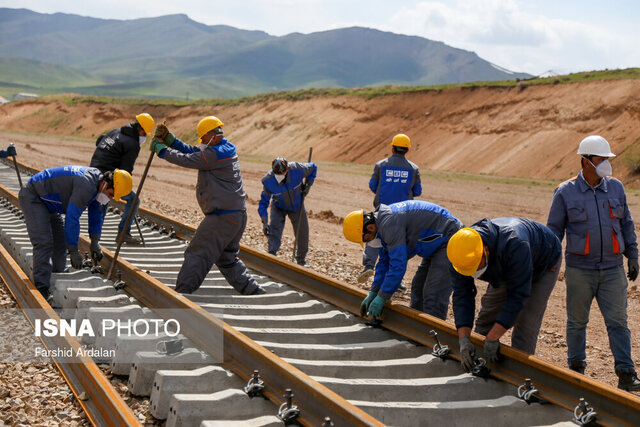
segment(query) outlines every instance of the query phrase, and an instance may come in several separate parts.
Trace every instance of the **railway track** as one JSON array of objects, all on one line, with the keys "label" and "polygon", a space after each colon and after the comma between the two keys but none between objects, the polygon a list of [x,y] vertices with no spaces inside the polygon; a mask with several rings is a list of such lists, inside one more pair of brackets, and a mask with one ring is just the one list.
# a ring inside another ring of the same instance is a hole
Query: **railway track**
[{"label": "railway track", "polygon": [[[185,245],[195,228],[142,208],[139,213],[147,247],[123,245],[118,263],[121,288],[86,270],[57,275],[52,306],[62,315],[89,319],[92,323],[111,315],[131,319],[158,319],[166,323],[175,318],[181,326],[180,342],[165,335],[148,339],[127,339],[109,334],[86,340],[85,345],[115,351],[115,356],[97,357],[98,362],[109,363],[114,374],[128,375],[131,393],[150,397],[151,414],[170,425],[197,425],[206,422],[276,425],[284,421],[312,425],[429,425],[440,423],[459,425],[548,425],[596,422],[603,425],[640,425],[640,398],[503,346],[504,361],[491,367],[488,378],[464,373],[458,362],[457,339],[453,325],[395,304],[386,309],[382,327],[371,326],[355,315],[364,292],[293,264],[243,246],[240,256],[267,293],[260,296],[238,296],[215,268],[195,294],[182,296],[171,290],[182,262]],[[26,272],[29,268],[30,246],[16,200],[18,185],[15,171],[8,165],[0,165],[0,227],[2,244]],[[102,265],[106,272],[111,263],[119,215],[110,212],[105,221],[101,243],[106,250]],[[165,354],[163,347],[175,345],[175,354]],[[81,239],[81,248],[88,250],[88,240]],[[474,344],[481,344],[481,337],[473,335]],[[268,398],[249,398],[247,392]],[[23,173],[35,172],[22,165]]]}]

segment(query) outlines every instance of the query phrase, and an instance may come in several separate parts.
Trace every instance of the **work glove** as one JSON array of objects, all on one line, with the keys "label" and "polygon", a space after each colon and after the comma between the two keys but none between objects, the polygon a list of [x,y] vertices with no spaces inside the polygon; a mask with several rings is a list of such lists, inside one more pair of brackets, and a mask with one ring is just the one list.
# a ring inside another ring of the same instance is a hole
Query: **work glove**
[{"label": "work glove", "polygon": [[484,347],[483,351],[485,360],[488,362],[497,362],[499,358],[499,352],[500,344],[499,340],[495,340],[485,339]]},{"label": "work glove", "polygon": [[164,123],[160,123],[162,124],[157,125],[155,132],[153,136],[153,139],[157,139],[160,141],[164,141],[165,138],[169,132],[168,128],[167,127]]},{"label": "work glove", "polygon": [[301,186],[301,194],[306,197],[307,193],[308,194],[312,184],[310,183],[302,183]]},{"label": "work glove", "polygon": [[6,156],[8,157],[12,157],[17,155],[16,149],[14,145],[12,144],[10,144],[7,148],[6,152]]},{"label": "work glove", "polygon": [[162,142],[156,139],[154,139],[151,145],[151,150],[155,152],[156,154],[160,155],[160,152],[165,149],[169,147],[168,146]]},{"label": "work glove", "polygon": [[360,313],[361,317],[365,317],[366,316],[369,309],[369,306],[374,299],[377,295],[377,293],[372,291],[370,291],[367,297],[365,297],[360,306]]},{"label": "work glove", "polygon": [[627,276],[631,281],[635,281],[637,279],[640,269],[637,258],[631,258],[629,259],[628,260],[628,272]]},{"label": "work glove", "polygon": [[103,253],[99,243],[100,237],[97,235],[91,235],[91,241],[90,248],[91,258],[97,262],[99,262],[103,257]]},{"label": "work glove", "polygon": [[80,253],[77,249],[74,250],[70,249],[69,252],[72,267],[77,270],[82,269],[83,265],[83,259]]},{"label": "work glove", "polygon": [[475,346],[471,342],[469,337],[459,337],[459,343],[461,359],[461,363],[466,372],[471,372],[475,365],[475,361],[476,357]]},{"label": "work glove", "polygon": [[380,296],[379,295],[374,298],[374,299],[369,306],[368,312],[374,317],[380,317],[382,313],[386,300]]},{"label": "work glove", "polygon": [[265,236],[269,236],[270,234],[270,228],[269,224],[265,223],[263,223],[263,233]]}]

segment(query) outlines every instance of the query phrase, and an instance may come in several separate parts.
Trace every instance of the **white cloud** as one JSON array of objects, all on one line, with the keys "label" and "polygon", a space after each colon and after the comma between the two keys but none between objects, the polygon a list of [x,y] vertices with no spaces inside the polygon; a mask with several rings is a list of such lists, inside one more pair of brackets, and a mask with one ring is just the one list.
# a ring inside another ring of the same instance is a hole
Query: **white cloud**
[{"label": "white cloud", "polygon": [[[403,28],[403,32],[445,42],[452,46],[474,51],[483,58],[514,71],[522,71],[538,74],[550,70],[569,72],[605,68],[625,67],[640,63],[640,57],[630,40],[615,33],[615,29],[608,29],[567,19],[555,18],[525,11],[519,3],[513,0],[467,0],[448,4],[428,1],[418,3],[414,7],[401,9],[391,17],[389,28]],[[621,64],[620,58],[629,58]]]}]

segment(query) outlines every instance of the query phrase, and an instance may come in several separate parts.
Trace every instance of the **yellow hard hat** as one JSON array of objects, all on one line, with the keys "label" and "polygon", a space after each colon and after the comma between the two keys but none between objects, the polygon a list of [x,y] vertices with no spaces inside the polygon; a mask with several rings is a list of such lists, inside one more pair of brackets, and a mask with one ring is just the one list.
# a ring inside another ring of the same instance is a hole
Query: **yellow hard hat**
[{"label": "yellow hard hat", "polygon": [[202,137],[209,132],[215,128],[225,126],[217,117],[213,116],[208,116],[202,119],[201,119],[197,126],[197,133],[199,137],[198,143],[202,143]]},{"label": "yellow hard hat", "polygon": [[155,126],[155,122],[151,115],[147,113],[141,113],[136,116],[136,120],[140,125],[142,127],[146,134],[150,134],[154,128]]},{"label": "yellow hard hat", "polygon": [[119,201],[121,197],[125,196],[131,193],[132,189],[132,178],[129,172],[125,170],[119,169],[115,169],[113,175],[114,200]]},{"label": "yellow hard hat", "polygon": [[407,135],[403,134],[397,134],[393,139],[391,144],[392,146],[408,148],[411,146],[410,139]]},{"label": "yellow hard hat", "polygon": [[474,229],[466,227],[456,232],[450,239],[447,246],[447,256],[456,271],[465,276],[472,276],[477,270],[482,258],[483,252],[483,243],[480,234]]},{"label": "yellow hard hat", "polygon": [[343,222],[343,233],[346,239],[352,242],[358,243],[362,246],[364,246],[363,241],[363,234],[364,210],[358,210],[350,213],[346,216]]}]

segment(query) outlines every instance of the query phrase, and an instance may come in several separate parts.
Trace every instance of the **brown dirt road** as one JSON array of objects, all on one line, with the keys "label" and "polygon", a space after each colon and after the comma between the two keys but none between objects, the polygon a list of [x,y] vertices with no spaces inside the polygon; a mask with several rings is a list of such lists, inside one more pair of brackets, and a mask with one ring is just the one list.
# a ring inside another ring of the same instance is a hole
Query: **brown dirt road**
[{"label": "brown dirt road", "polygon": [[[592,133],[601,134],[610,140],[614,152],[621,154],[613,163],[614,172],[630,188],[638,182],[624,162],[625,153],[633,153],[640,136],[640,81],[612,81],[517,88],[457,89],[380,97],[369,100],[353,96],[208,107],[141,106],[120,104],[82,103],[76,106],[43,100],[0,105],[0,148],[14,141],[22,161],[39,168],[68,164],[88,164],[94,148],[93,142],[99,133],[129,122],[139,111],[146,111],[158,118],[166,118],[170,129],[187,142],[195,141],[195,125],[202,116],[214,114],[224,120],[227,137],[238,146],[244,182],[248,197],[249,225],[243,243],[265,249],[257,210],[262,178],[274,156],[284,155],[291,160],[305,160],[309,146],[314,147],[314,159],[319,165],[319,175],[305,205],[311,213],[311,250],[308,260],[310,267],[356,286],[354,276],[360,269],[361,249],[343,239],[339,219],[355,208],[371,209],[373,199],[367,185],[373,163],[389,154],[389,143],[394,133],[403,132],[411,136],[413,147],[408,157],[421,167],[424,192],[420,198],[443,205],[467,225],[484,217],[523,216],[545,223],[554,186],[577,172],[579,163],[574,153],[581,138]],[[196,173],[155,158],[142,197],[142,204],[196,225],[202,217],[194,197]],[[561,279],[551,297],[542,328],[537,355],[562,367],[566,363],[564,295],[565,287]],[[614,385],[616,381],[604,323],[595,304],[588,332],[588,375]],[[634,361],[640,365],[640,292],[634,283],[629,288],[629,311]],[[627,189],[632,215],[640,219],[640,191]],[[148,154],[141,153],[134,172],[134,187],[143,169]],[[292,240],[286,236],[280,256],[290,258]],[[407,304],[406,294],[395,299]],[[292,231],[289,224],[284,233],[291,237]],[[417,260],[411,261],[410,270],[416,269]]]}]

